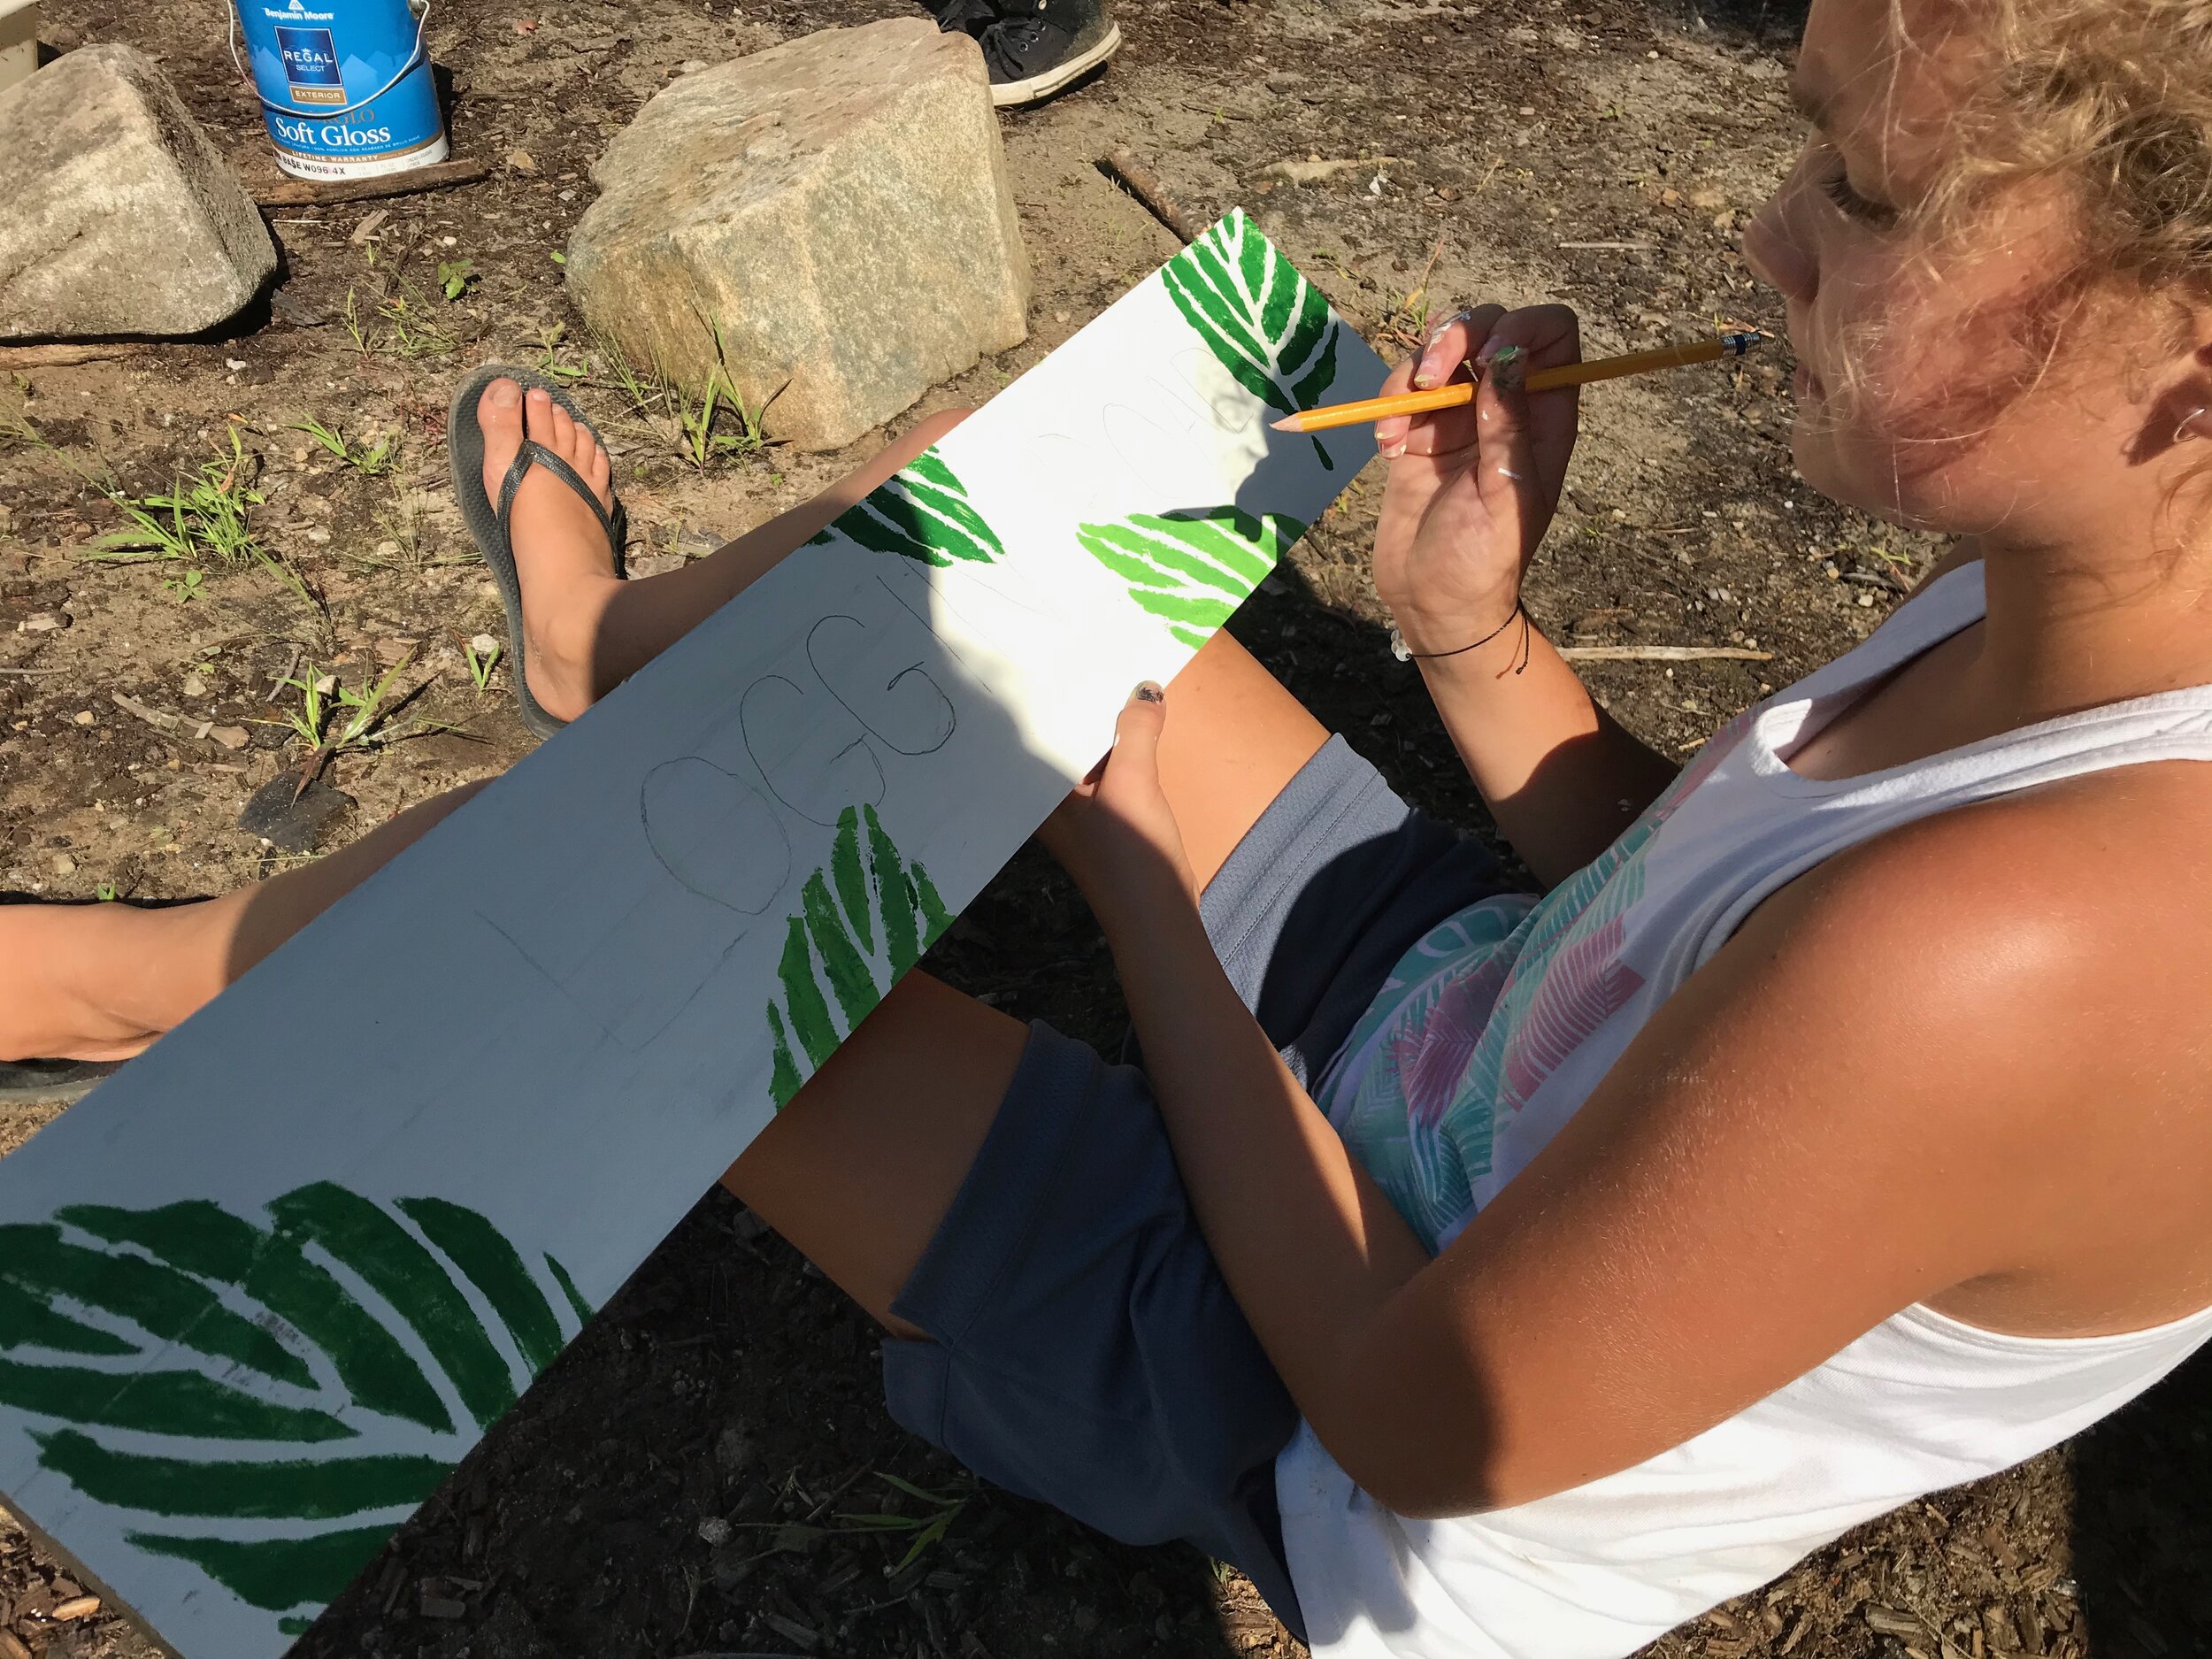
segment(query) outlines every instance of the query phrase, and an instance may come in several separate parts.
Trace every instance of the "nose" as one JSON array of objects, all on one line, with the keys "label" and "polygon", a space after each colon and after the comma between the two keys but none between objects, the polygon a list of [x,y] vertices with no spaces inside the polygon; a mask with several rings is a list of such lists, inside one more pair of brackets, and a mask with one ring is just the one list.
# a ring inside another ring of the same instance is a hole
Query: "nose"
[{"label": "nose", "polygon": [[1805,188],[1803,166],[1798,167],[1745,226],[1742,246],[1743,257],[1754,274],[1778,289],[1786,299],[1799,305],[1809,304],[1818,291],[1818,267],[1808,236],[1803,235],[1796,206]]}]

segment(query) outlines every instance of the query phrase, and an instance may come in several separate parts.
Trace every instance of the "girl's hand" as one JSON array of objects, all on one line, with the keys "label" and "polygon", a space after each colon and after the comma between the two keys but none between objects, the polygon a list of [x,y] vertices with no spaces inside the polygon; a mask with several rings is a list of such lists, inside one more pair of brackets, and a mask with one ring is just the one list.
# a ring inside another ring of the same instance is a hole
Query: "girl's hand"
[{"label": "girl's hand", "polygon": [[1156,751],[1166,718],[1165,694],[1158,685],[1148,681],[1136,688],[1118,719],[1114,746],[1054,812],[1040,831],[1040,839],[1075,879],[1103,923],[1133,902],[1141,906],[1173,892],[1196,902],[1197,890],[1177,820],[1161,784]]},{"label": "girl's hand", "polygon": [[1489,367],[1471,403],[1425,415],[1393,418],[1377,424],[1379,451],[1392,464],[1377,532],[1374,577],[1379,595],[1392,612],[1409,649],[1419,655],[1454,651],[1503,626],[1518,602],[1524,573],[1554,515],[1578,428],[1578,391],[1566,388],[1530,398],[1520,388],[1528,371],[1579,360],[1577,317],[1567,306],[1549,305],[1511,311],[1490,304],[1443,319],[1418,356],[1398,366],[1381,388],[1386,393],[1425,389],[1470,377],[1469,361]]}]

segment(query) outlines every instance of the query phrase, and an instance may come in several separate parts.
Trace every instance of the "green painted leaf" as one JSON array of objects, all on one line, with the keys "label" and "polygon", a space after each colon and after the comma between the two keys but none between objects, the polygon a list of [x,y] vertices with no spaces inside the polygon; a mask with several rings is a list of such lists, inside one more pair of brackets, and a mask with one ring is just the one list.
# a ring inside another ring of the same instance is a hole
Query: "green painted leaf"
[{"label": "green painted leaf", "polygon": [[[201,1200],[138,1210],[89,1205],[65,1207],[52,1222],[0,1229],[9,1252],[0,1262],[0,1406],[24,1415],[42,1466],[94,1501],[150,1522],[124,1534],[141,1549],[194,1563],[235,1597],[300,1624],[300,1613],[333,1597],[394,1530],[363,1517],[411,1509],[436,1489],[472,1439],[442,1405],[440,1387],[400,1338],[408,1332],[474,1413],[513,1397],[512,1364],[445,1265],[448,1260],[484,1298],[526,1370],[541,1370],[593,1311],[557,1260],[541,1256],[573,1317],[572,1329],[513,1244],[480,1214],[441,1198],[403,1198],[383,1206],[329,1183],[314,1183],[271,1202],[265,1226]],[[320,1350],[321,1370],[284,1349],[294,1368],[287,1377],[222,1349],[241,1345],[223,1321]],[[258,1539],[206,1539],[201,1522],[282,1524]],[[96,1307],[130,1321],[137,1341],[73,1318],[72,1307]],[[366,1305],[307,1251],[324,1251],[375,1293]],[[42,1356],[94,1350],[138,1369],[103,1369]],[[192,1356],[221,1357],[232,1367],[219,1377],[200,1369]],[[403,1426],[403,1450],[378,1451],[389,1430]],[[426,1248],[392,1212],[409,1219],[436,1248]],[[111,1443],[107,1430],[128,1431],[128,1444]],[[446,1440],[423,1448],[425,1427]],[[298,1401],[267,1394],[279,1383]]]},{"label": "green painted leaf", "polygon": [[517,1249],[480,1214],[440,1198],[402,1198],[395,1204],[467,1276],[495,1310],[534,1377],[552,1363],[565,1344],[558,1319]]},{"label": "green painted leaf", "polygon": [[330,1359],[342,1382],[357,1402],[378,1412],[402,1417],[442,1433],[453,1428],[450,1415],[437,1392],[400,1342],[356,1302],[331,1274],[306,1256],[295,1240],[263,1230],[205,1201],[188,1201],[141,1212],[86,1204],[63,1209],[57,1218],[102,1240],[137,1244],[182,1271],[242,1289],[290,1325]]},{"label": "green painted leaf", "polygon": [[34,1435],[42,1464],[99,1502],[166,1517],[330,1520],[373,1510],[419,1505],[434,1493],[450,1471],[442,1460],[418,1455],[393,1455],[284,1462],[208,1461],[144,1455],[111,1449],[74,1430]]},{"label": "green painted leaf", "polygon": [[995,532],[969,501],[965,486],[933,449],[907,466],[842,515],[830,527],[811,540],[823,544],[841,535],[872,550],[895,554],[940,567],[959,561],[990,562],[1004,557],[1004,549]]},{"label": "green painted leaf", "polygon": [[864,950],[872,953],[874,947],[866,879],[860,859],[857,814],[849,806],[839,816],[830,868],[845,920],[853,928]]},{"label": "green painted leaf", "polygon": [[343,1188],[324,1181],[289,1193],[269,1206],[282,1233],[312,1240],[359,1276],[406,1320],[456,1386],[480,1427],[488,1427],[516,1399],[510,1369],[462,1294],[434,1256],[380,1207]]},{"label": "green painted leaf", "polygon": [[136,1351],[131,1342],[71,1318],[36,1297],[4,1281],[0,1281],[0,1347],[34,1346],[62,1352],[99,1356],[127,1355]]},{"label": "green painted leaf", "polygon": [[833,907],[820,872],[817,871],[802,887],[802,902],[808,930],[849,1031],[856,1027],[880,998],[867,965]]},{"label": "green painted leaf", "polygon": [[1228,618],[1306,527],[1284,515],[1256,515],[1233,505],[1164,514],[1135,514],[1117,522],[1079,526],[1078,543],[1128,586],[1133,602],[1169,623],[1174,638],[1195,649]]},{"label": "green painted leaf", "polygon": [[65,1242],[54,1224],[0,1225],[0,1280],[47,1301],[60,1295],[129,1319],[153,1335],[215,1357],[235,1361],[271,1377],[302,1386],[312,1386],[312,1372],[267,1333],[222,1306],[212,1292],[189,1276],[138,1256],[109,1253]]},{"label": "green painted leaf", "polygon": [[[1277,250],[1240,210],[1217,223],[1161,270],[1163,284],[1177,309],[1224,368],[1246,389],[1284,415],[1320,403],[1335,378],[1337,339],[1342,326],[1332,317],[1325,297]],[[1323,467],[1333,470],[1333,461],[1317,438],[1312,440]]]},{"label": "green painted leaf", "polygon": [[0,1403],[54,1419],[159,1433],[196,1435],[216,1439],[312,1442],[355,1438],[354,1431],[325,1412],[273,1405],[191,1371],[162,1371],[136,1375],[0,1360]]},{"label": "green painted leaf", "polygon": [[396,1527],[381,1525],[294,1539],[247,1541],[176,1537],[134,1532],[126,1534],[127,1541],[146,1551],[193,1563],[245,1602],[268,1611],[280,1611],[307,1603],[321,1606],[334,1599],[388,1540]]},{"label": "green painted leaf", "polygon": [[595,1317],[595,1310],[581,1294],[568,1271],[558,1260],[547,1253],[542,1258],[576,1316],[580,1329]]},{"label": "green painted leaf", "polygon": [[[801,887],[801,912],[789,918],[779,976],[782,995],[765,1008],[772,1050],[771,1097],[780,1110],[842,1041],[859,1024],[952,920],[924,870],[905,862],[872,805],[841,813],[826,870],[814,872]],[[864,837],[867,847],[864,865],[859,848]]]}]

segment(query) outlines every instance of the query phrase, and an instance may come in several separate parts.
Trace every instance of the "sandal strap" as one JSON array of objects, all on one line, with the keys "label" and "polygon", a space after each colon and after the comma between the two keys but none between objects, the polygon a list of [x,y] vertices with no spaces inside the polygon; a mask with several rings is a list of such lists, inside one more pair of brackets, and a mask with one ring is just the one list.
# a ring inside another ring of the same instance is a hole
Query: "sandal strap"
[{"label": "sandal strap", "polygon": [[510,522],[513,503],[522,481],[533,465],[542,465],[587,503],[602,526],[618,569],[622,550],[618,506],[612,513],[602,504],[595,490],[567,461],[539,442],[526,437],[503,480],[495,513],[498,523],[511,549],[512,541]]}]

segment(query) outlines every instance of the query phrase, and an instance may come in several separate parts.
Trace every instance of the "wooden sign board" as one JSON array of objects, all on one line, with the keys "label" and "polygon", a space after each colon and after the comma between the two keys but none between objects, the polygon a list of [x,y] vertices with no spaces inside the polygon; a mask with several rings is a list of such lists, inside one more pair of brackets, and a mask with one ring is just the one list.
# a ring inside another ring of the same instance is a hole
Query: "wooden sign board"
[{"label": "wooden sign board", "polygon": [[1239,213],[1114,305],[947,439],[506,775],[0,1166],[0,1494],[109,1594],[187,1659],[260,1659],[282,1653],[554,1357],[1102,753],[1133,684],[1172,676],[1373,452],[1365,430],[1315,439],[1270,431],[1275,414],[1379,384],[1382,364]]}]

